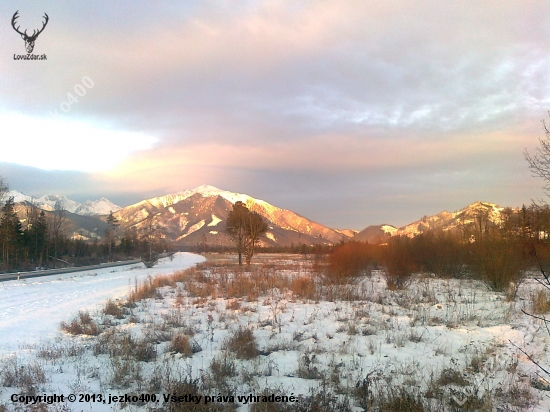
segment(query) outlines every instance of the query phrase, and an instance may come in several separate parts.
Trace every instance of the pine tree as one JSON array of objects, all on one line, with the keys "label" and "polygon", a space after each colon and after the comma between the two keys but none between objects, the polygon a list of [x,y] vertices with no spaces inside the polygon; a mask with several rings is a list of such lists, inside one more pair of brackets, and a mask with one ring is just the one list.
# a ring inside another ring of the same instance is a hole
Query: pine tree
[{"label": "pine tree", "polygon": [[0,231],[2,247],[2,259],[3,263],[6,268],[12,268],[17,266],[19,262],[19,252],[21,251],[23,244],[23,232],[21,223],[15,209],[14,197],[10,197],[2,209],[2,217],[0,221]]},{"label": "pine tree", "polygon": [[108,244],[109,261],[112,261],[112,248],[114,244],[116,232],[119,225],[118,219],[114,216],[112,210],[107,219],[107,224],[108,226],[105,232],[106,237]]}]

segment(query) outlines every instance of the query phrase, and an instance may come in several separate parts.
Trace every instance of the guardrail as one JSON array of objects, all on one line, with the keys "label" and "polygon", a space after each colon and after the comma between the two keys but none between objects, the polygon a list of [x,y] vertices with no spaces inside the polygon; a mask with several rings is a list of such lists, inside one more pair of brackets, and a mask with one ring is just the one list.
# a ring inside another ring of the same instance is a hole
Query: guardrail
[{"label": "guardrail", "polygon": [[0,282],[5,281],[46,276],[92,270],[135,264],[142,263],[141,259],[115,262],[86,266],[57,269],[49,269],[37,271],[0,274]]}]

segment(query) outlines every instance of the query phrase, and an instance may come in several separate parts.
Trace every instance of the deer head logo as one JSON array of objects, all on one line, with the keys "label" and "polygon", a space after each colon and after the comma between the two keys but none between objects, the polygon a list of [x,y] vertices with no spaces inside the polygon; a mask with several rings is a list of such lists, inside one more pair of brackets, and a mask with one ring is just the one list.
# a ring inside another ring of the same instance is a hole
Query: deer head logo
[{"label": "deer head logo", "polygon": [[45,20],[42,27],[39,31],[34,30],[32,35],[29,36],[26,29],[25,32],[21,32],[19,29],[20,26],[15,27],[16,20],[19,16],[17,10],[12,19],[12,26],[17,33],[19,33],[25,42],[25,46],[28,54],[32,53],[34,47],[35,41],[39,34],[43,31],[47,24],[49,20],[48,14],[44,13]]}]

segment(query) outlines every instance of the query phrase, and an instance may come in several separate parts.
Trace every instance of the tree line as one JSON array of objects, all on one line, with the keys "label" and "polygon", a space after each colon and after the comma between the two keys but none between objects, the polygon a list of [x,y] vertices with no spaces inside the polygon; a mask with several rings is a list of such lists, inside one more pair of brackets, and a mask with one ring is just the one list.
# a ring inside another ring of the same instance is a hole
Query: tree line
[{"label": "tree line", "polygon": [[50,268],[96,264],[116,260],[122,260],[131,257],[142,258],[146,261],[154,262],[159,253],[170,250],[157,229],[152,225],[139,233],[135,227],[124,230],[120,229],[117,219],[111,213],[106,220],[107,226],[104,236],[91,239],[69,232],[71,224],[68,211],[58,201],[52,211],[44,211],[31,202],[15,203],[14,198],[7,196],[8,186],[0,176],[0,272],[26,271],[41,268]]},{"label": "tree line", "polygon": [[550,206],[534,204],[528,207],[524,206],[520,210],[505,209],[501,211],[499,219],[491,219],[487,211],[480,211],[465,217],[451,230],[429,230],[413,237],[401,236],[392,236],[386,244],[377,245],[360,242],[343,243],[336,246],[330,255],[327,275],[337,281],[346,282],[359,275],[369,274],[372,269],[380,269],[385,273],[389,288],[403,288],[414,273],[428,273],[439,277],[452,278],[470,277],[482,280],[494,290],[505,291],[512,286],[516,288],[527,270],[535,268],[547,271],[550,266]]}]

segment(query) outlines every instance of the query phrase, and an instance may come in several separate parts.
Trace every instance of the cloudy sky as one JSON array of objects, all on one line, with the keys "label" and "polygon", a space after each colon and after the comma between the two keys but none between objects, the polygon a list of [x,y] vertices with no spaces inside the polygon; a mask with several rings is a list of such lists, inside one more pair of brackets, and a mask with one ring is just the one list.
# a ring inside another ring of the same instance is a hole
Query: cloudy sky
[{"label": "cloudy sky", "polygon": [[[56,192],[81,201],[105,196],[123,206],[144,199],[208,184],[257,197],[332,227],[361,229],[370,224],[386,223],[402,225],[442,210],[454,211],[478,199],[512,207],[542,198],[542,182],[531,176],[522,152],[534,150],[543,134],[542,122],[550,109],[550,3],[546,1],[333,1],[163,1],[121,0],[116,2],[9,1],[0,2],[0,172],[12,188],[33,196]],[[30,34],[41,27],[45,11],[50,22],[36,40],[34,54],[48,56],[46,61],[22,61],[13,56],[26,54],[24,42],[10,24],[16,9],[20,11],[16,25]]]}]

